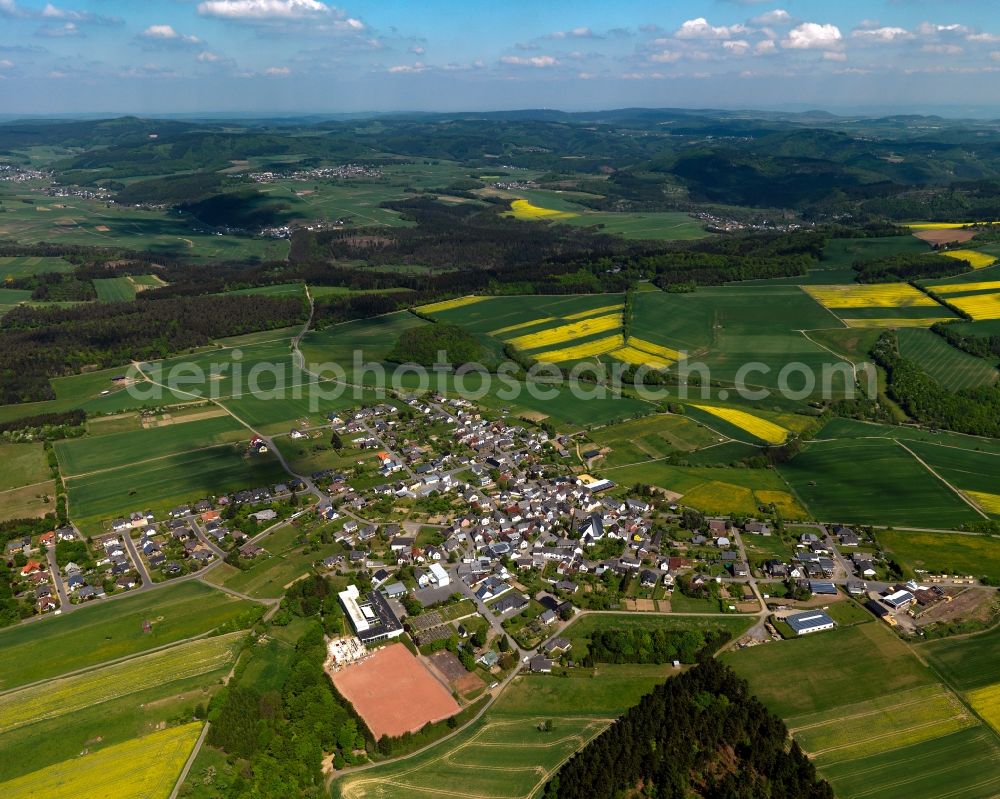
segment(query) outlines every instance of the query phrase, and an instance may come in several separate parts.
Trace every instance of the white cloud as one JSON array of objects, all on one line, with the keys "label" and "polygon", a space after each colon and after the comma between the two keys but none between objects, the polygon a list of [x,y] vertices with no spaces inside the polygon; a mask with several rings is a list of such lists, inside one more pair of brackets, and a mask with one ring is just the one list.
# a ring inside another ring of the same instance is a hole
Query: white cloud
[{"label": "white cloud", "polygon": [[197,55],[197,61],[204,63],[214,63],[219,61],[222,59],[218,55],[209,51],[203,51]]},{"label": "white cloud", "polygon": [[148,27],[140,34],[141,38],[155,41],[166,42],[172,42],[188,44],[200,44],[201,40],[197,37],[192,35],[183,35],[179,33],[169,24],[155,24]]},{"label": "white cloud", "polygon": [[230,19],[253,20],[280,19],[300,19],[331,13],[331,8],[318,0],[205,0],[198,5],[198,13],[204,16],[212,16]]},{"label": "white cloud", "polygon": [[558,40],[574,38],[598,38],[596,34],[588,27],[578,27],[564,31],[558,31],[545,37],[551,39]]},{"label": "white cloud", "polygon": [[993,43],[1000,42],[1000,35],[982,32],[984,33],[968,34],[965,39],[970,42],[976,42]]},{"label": "white cloud", "polygon": [[754,48],[755,54],[760,55],[770,54],[776,51],[776,45],[775,41],[768,39],[758,41]]},{"label": "white cloud", "polygon": [[680,59],[682,55],[679,51],[664,50],[650,56],[650,60],[657,63],[671,63]]},{"label": "white cloud", "polygon": [[425,71],[429,68],[422,62],[418,61],[411,65],[398,65],[389,67],[388,72],[392,74],[417,74]]},{"label": "white cloud", "polygon": [[51,26],[46,26],[39,29],[37,35],[48,38],[62,38],[73,37],[83,35],[75,22],[66,22],[64,25],[55,27]]},{"label": "white cloud", "polygon": [[559,64],[558,60],[554,57],[550,55],[542,55],[540,56],[527,57],[513,56],[503,56],[500,60],[503,64],[518,66],[525,66],[539,68],[547,68],[555,66]]},{"label": "white cloud", "polygon": [[265,73],[267,76],[278,77],[286,77],[291,75],[291,69],[287,67],[272,67],[266,68]]},{"label": "white cloud", "polygon": [[425,47],[418,45],[414,45],[409,48],[409,52],[410,52],[416,55],[425,55]]},{"label": "white cloud", "polygon": [[709,24],[704,17],[685,21],[675,33],[676,38],[729,39],[734,35],[747,32],[743,25],[723,26],[716,27]]},{"label": "white cloud", "polygon": [[955,23],[951,24],[934,24],[927,22],[923,22],[917,29],[920,34],[926,36],[931,36],[943,33],[967,34],[972,33],[971,29],[963,25]]},{"label": "white cloud", "polygon": [[792,49],[834,49],[840,46],[843,38],[840,30],[836,25],[807,22],[801,24],[790,31],[783,43],[784,47]]},{"label": "white cloud", "polygon": [[858,39],[864,41],[889,42],[912,38],[912,34],[904,28],[896,27],[878,27],[874,28],[859,28],[854,30],[851,34],[852,38]]},{"label": "white cloud", "polygon": [[14,68],[14,63],[8,59],[0,60],[0,69],[4,70],[8,70]]},{"label": "white cloud", "polygon": [[750,43],[745,40],[729,40],[723,42],[722,45],[724,49],[736,55],[744,55],[750,50]]},{"label": "white cloud", "polygon": [[755,17],[750,20],[751,23],[757,25],[776,25],[791,24],[792,20],[791,15],[786,11],[782,9],[775,9]]},{"label": "white cloud", "polygon": [[827,51],[823,53],[823,59],[829,61],[843,62],[847,60],[847,56],[845,53],[836,51]]}]

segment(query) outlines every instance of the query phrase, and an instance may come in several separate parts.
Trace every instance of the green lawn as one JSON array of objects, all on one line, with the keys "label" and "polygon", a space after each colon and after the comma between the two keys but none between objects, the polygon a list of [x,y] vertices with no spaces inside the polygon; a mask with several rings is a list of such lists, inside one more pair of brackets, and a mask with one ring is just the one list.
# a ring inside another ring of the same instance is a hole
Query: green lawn
[{"label": "green lawn", "polygon": [[[196,582],[190,581],[111,601],[99,601],[68,614],[0,631],[0,690],[5,690],[135,654],[228,625],[238,629],[248,625],[259,613],[260,607]],[[152,633],[144,633],[141,625],[147,620],[152,622]]]},{"label": "green lawn", "polygon": [[601,466],[616,466],[636,463],[651,459],[663,458],[675,451],[687,452],[715,443],[716,438],[710,431],[684,416],[656,414],[639,419],[606,426],[592,432],[590,437],[598,447],[610,447],[612,451],[600,462]]},{"label": "green lawn", "polygon": [[576,216],[559,221],[574,226],[598,226],[601,233],[617,234],[629,239],[690,240],[705,238],[711,234],[706,231],[702,222],[683,212],[665,212],[625,213],[587,211]]}]

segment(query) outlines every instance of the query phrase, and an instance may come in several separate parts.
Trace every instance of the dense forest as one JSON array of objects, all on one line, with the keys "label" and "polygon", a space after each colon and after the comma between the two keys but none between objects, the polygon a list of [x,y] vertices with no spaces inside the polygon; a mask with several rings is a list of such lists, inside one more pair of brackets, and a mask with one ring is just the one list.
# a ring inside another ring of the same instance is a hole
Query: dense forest
[{"label": "dense forest", "polygon": [[794,741],[789,748],[787,727],[750,694],[748,684],[720,662],[710,659],[659,686],[566,763],[546,787],[544,799],[608,799],[635,794],[670,799],[834,799],[830,785],[817,778],[814,766]]},{"label": "dense forest", "polygon": [[935,254],[901,254],[854,263],[853,268],[857,273],[856,281],[864,284],[905,282],[927,278],[949,276],[972,270],[972,266],[965,259],[945,258]]},{"label": "dense forest", "polygon": [[159,299],[147,292],[132,303],[94,303],[69,307],[45,308],[18,306],[0,319],[0,403],[5,404],[51,399],[55,396],[48,377],[75,373],[86,367],[109,367],[135,360],[143,361],[162,358],[181,350],[204,345],[215,339],[265,329],[288,326],[305,320],[305,310],[300,300],[255,296],[207,296]]},{"label": "dense forest", "polygon": [[436,323],[404,331],[399,337],[386,359],[398,363],[413,363],[429,367],[439,364],[438,353],[444,353],[444,364],[456,366],[468,363],[483,363],[487,360],[488,353],[476,338],[463,328],[456,325],[444,323]]},{"label": "dense forest", "polygon": [[940,322],[931,327],[932,331],[944,338],[953,346],[978,357],[992,359],[1000,357],[1000,335],[995,334],[978,336],[959,332],[954,324],[949,322]]},{"label": "dense forest", "polygon": [[597,630],[592,634],[587,653],[582,662],[587,665],[598,663],[613,663],[666,664],[676,660],[689,665],[710,657],[723,644],[731,638],[730,634],[725,629],[705,630],[678,630],[621,628]]}]

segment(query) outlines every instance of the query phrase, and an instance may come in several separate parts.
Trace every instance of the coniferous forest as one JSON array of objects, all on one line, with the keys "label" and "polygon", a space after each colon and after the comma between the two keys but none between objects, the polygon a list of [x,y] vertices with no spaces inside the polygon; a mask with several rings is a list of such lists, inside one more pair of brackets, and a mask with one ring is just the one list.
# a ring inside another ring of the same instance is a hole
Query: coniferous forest
[{"label": "coniferous forest", "polygon": [[602,799],[620,796],[653,796],[662,799],[832,799],[834,794],[828,783],[817,778],[815,768],[796,743],[790,743],[786,726],[750,693],[747,683],[725,665],[710,659],[659,686],[564,765],[546,787],[545,799]]}]

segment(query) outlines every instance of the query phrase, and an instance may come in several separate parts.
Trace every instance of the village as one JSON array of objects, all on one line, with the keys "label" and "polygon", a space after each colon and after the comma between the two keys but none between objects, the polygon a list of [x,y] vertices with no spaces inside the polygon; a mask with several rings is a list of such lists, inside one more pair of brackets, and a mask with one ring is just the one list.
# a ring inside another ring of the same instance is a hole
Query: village
[{"label": "village", "polygon": [[[572,640],[561,633],[588,613],[658,614],[711,621],[731,616],[746,618],[748,630],[726,646],[744,648],[826,631],[868,613],[909,635],[921,635],[921,619],[945,612],[976,583],[970,576],[928,574],[905,582],[879,550],[870,529],[812,523],[786,524],[777,516],[709,518],[665,493],[644,486],[622,487],[574,459],[579,442],[537,424],[486,413],[467,400],[428,395],[330,413],[323,428],[295,427],[286,434],[291,442],[333,436],[345,450],[367,456],[373,467],[342,472],[328,470],[176,506],[158,517],[142,510],[106,522],[104,533],[86,538],[72,525],[7,544],[13,593],[35,609],[31,620],[192,578],[218,582],[219,570],[266,570],[277,555],[267,548],[274,532],[291,529],[306,552],[316,552],[308,571],[332,583],[343,618],[342,634],[329,634],[327,672],[371,728],[395,737],[449,717],[485,693],[497,692],[521,670],[545,675],[578,668]],[[386,703],[386,685],[412,684],[414,702],[403,720]],[[275,442],[255,435],[245,457],[264,457]]]}]

